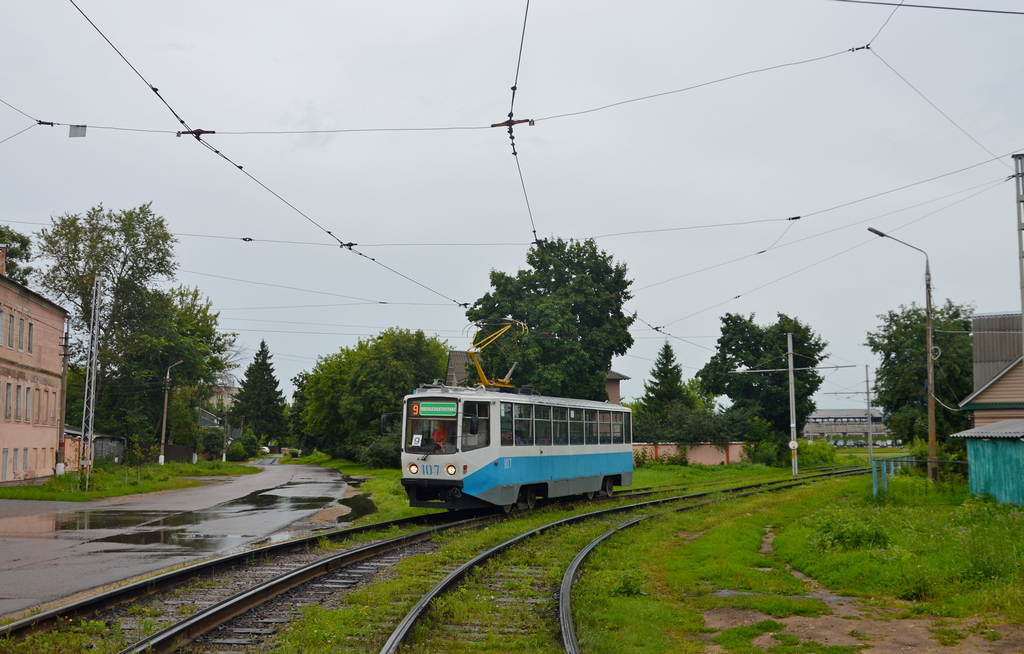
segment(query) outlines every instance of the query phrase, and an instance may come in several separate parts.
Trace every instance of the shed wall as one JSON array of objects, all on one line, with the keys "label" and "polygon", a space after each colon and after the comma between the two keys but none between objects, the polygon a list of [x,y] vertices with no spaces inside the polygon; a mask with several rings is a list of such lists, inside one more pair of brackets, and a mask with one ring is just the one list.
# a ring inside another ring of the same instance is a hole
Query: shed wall
[{"label": "shed wall", "polygon": [[991,494],[999,503],[1010,503],[1024,506],[1024,443],[1017,439],[994,439],[988,440],[969,438],[967,444],[969,465],[970,489],[972,494]]}]

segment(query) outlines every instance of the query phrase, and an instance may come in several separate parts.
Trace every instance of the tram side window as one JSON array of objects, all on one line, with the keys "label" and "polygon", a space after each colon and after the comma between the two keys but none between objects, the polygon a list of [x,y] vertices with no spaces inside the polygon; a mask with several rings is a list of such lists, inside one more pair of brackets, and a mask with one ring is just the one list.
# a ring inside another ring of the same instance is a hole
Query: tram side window
[{"label": "tram side window", "polygon": [[605,445],[611,444],[611,431],[610,412],[606,411],[599,411],[599,430],[600,444]]},{"label": "tram side window", "polygon": [[618,412],[613,412],[611,415],[611,426],[612,444],[623,444],[623,426],[622,422],[623,414]]},{"label": "tram side window", "polygon": [[585,441],[587,445],[594,445],[598,444],[598,435],[597,410],[586,409],[585,412]]},{"label": "tram side window", "polygon": [[503,446],[513,446],[513,427],[512,404],[503,402],[500,406],[500,444]]},{"label": "tram side window", "polygon": [[[465,402],[463,406],[462,437],[462,451],[469,451],[486,447],[490,444],[490,426],[489,414],[490,404],[486,402]],[[477,420],[477,434],[471,434],[472,423],[475,416]]]},{"label": "tram side window", "polygon": [[553,433],[553,437],[554,445],[568,445],[568,434],[567,409],[564,407],[552,407]]},{"label": "tram side window", "polygon": [[584,445],[584,413],[582,409],[576,409],[568,408],[569,420],[569,439],[570,445]]},{"label": "tram side window", "polygon": [[525,404],[513,404],[514,418],[515,446],[530,446],[534,444],[532,412],[533,406]]},{"label": "tram side window", "polygon": [[552,443],[552,425],[550,416],[551,412],[551,408],[547,406],[533,406],[534,414],[535,444],[539,446],[550,446]]},{"label": "tram side window", "polygon": [[631,420],[631,414],[627,412],[624,416],[624,437],[625,443],[632,443]]}]

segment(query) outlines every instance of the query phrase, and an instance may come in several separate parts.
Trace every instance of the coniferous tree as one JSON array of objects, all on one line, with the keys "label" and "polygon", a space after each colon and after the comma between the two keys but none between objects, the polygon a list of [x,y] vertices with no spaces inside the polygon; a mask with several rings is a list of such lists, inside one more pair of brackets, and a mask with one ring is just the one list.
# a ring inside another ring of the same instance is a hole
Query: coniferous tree
[{"label": "coniferous tree", "polygon": [[252,363],[247,367],[238,393],[229,413],[232,424],[239,424],[244,418],[245,428],[251,428],[256,435],[276,439],[285,435],[287,430],[285,419],[285,402],[271,362],[271,355],[265,341],[262,341]]},{"label": "coniferous tree", "polygon": [[683,385],[681,367],[676,361],[674,351],[670,344],[666,341],[660,351],[651,372],[651,380],[644,383],[644,393],[642,401],[646,410],[664,412],[672,403],[690,399]]}]

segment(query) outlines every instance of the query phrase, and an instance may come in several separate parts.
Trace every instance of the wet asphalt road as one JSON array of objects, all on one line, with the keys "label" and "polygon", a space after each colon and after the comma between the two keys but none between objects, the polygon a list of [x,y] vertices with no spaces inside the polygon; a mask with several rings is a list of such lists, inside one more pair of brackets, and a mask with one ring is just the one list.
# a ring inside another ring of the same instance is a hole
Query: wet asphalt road
[{"label": "wet asphalt road", "polygon": [[128,502],[107,501],[83,503],[0,500],[0,616],[180,563],[234,551],[260,540],[276,541],[291,537],[288,527],[326,507],[335,507],[348,486],[336,470],[300,465],[276,465],[276,457],[260,460],[261,473],[233,478],[229,481],[170,494],[145,497]]}]

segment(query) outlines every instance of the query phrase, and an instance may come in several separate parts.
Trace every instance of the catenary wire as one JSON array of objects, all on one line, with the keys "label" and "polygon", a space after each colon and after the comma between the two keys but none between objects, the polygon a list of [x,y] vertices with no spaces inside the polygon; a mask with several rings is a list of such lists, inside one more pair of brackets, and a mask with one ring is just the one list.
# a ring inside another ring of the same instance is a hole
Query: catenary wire
[{"label": "catenary wire", "polygon": [[868,43],[869,46],[874,42],[889,23],[895,14],[903,4],[902,0],[892,11],[878,30],[875,35]]},{"label": "catenary wire", "polygon": [[188,125],[159,92],[133,65],[73,0],[68,0],[96,31],[155,94],[185,129],[182,134],[187,133],[195,137],[198,142],[215,154],[235,167],[250,179],[319,229],[327,234],[337,241],[340,247],[346,249],[411,282],[430,292],[442,297],[463,308],[468,307],[468,303],[462,303],[383,263],[376,259],[354,249],[355,243],[346,243],[336,236],[329,230],[283,197],[203,139],[201,135],[205,130],[194,130]]},{"label": "catenary wire", "polygon": [[870,0],[828,0],[834,2],[886,6],[890,6],[910,8],[954,11],[997,14],[1012,15],[1024,15],[1023,11],[1002,10],[975,8],[955,6],[943,6],[899,3]]},{"label": "catenary wire", "polygon": [[859,50],[864,48],[850,48],[844,50],[821,56],[793,62],[789,62],[743,72],[678,89],[652,94],[615,102],[587,109],[548,116],[537,119],[533,122],[538,122],[578,116],[597,112],[620,106],[677,94],[705,87],[743,77],[789,67],[812,63]]},{"label": "catenary wire", "polygon": [[968,132],[941,109],[908,80],[881,56],[874,49],[870,52],[889,69],[893,73],[934,109],[951,124],[973,142],[980,147],[991,156],[996,158],[1008,168],[1014,169],[1005,159],[997,157],[989,148],[984,145]]}]

